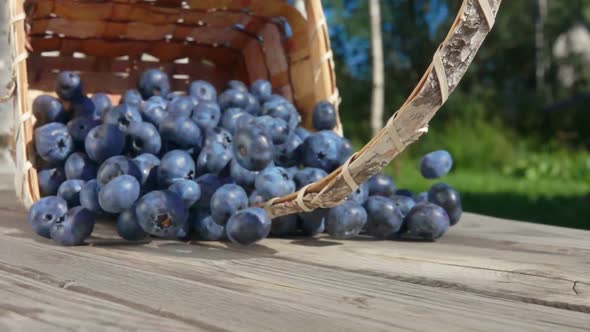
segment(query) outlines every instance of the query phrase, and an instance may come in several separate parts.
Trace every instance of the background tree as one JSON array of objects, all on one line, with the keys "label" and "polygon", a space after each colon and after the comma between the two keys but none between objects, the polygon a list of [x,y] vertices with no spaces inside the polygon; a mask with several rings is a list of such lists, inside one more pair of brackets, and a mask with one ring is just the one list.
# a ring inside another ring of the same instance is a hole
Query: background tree
[{"label": "background tree", "polygon": [[371,33],[372,63],[372,80],[373,84],[372,88],[371,109],[371,123],[372,135],[375,136],[383,127],[384,99],[384,72],[382,35],[380,0],[370,0],[369,5],[370,11]]}]

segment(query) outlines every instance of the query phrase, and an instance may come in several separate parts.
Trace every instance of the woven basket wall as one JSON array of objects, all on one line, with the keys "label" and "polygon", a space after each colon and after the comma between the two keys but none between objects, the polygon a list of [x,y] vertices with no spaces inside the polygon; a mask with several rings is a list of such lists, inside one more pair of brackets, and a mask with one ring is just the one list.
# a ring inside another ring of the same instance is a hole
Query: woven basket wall
[{"label": "woven basket wall", "polygon": [[[87,93],[108,92],[116,103],[122,92],[135,87],[138,76],[144,69],[158,67],[170,73],[174,90],[184,90],[191,80],[202,79],[210,81],[220,89],[232,78],[249,83],[257,79],[269,79],[275,91],[292,100],[301,113],[304,125],[310,127],[310,111],[318,101],[328,100],[338,105],[339,98],[327,29],[320,0],[305,0],[306,10],[303,14],[282,0],[8,0],[11,18],[10,41],[13,52],[15,119],[14,155],[17,172],[15,179],[16,193],[27,207],[40,198],[34,148],[32,144],[34,119],[31,113],[31,101],[41,93],[53,93],[56,74],[63,70],[80,71]],[[502,0],[464,0],[446,38],[434,53],[433,61],[407,100],[388,121],[386,127],[341,167],[323,179],[285,197],[276,198],[263,205],[272,217],[337,205],[370,176],[378,172],[409,145],[426,132],[428,123],[458,85],[493,25]],[[342,129],[339,121],[335,131],[341,134]]]}]

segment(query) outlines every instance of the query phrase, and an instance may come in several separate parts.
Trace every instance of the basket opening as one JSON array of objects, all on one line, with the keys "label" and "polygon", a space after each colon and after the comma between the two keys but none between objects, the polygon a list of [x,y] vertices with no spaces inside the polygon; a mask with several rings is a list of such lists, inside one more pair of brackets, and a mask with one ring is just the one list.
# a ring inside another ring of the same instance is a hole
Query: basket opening
[{"label": "basket opening", "polygon": [[[29,0],[26,4],[30,27],[30,42],[34,51],[28,58],[29,88],[41,92],[53,92],[57,73],[64,70],[72,70],[80,73],[87,93],[105,92],[117,99],[126,89],[135,88],[137,80],[142,71],[149,68],[159,68],[169,73],[173,91],[185,91],[191,80],[201,79],[209,81],[219,89],[223,88],[229,80],[236,79],[249,84],[258,79],[267,79],[272,83],[274,90],[295,102],[290,66],[294,63],[293,52],[294,24],[306,24],[302,18],[293,22],[288,22],[299,15],[295,9],[282,4],[279,17],[267,17],[264,12],[253,14],[249,8],[243,9],[244,1],[223,1],[231,4],[222,8],[204,8],[203,2],[191,1],[142,1],[132,4],[115,2],[79,1]],[[262,1],[250,1],[253,8]],[[295,28],[299,31],[305,31],[306,26]]]}]

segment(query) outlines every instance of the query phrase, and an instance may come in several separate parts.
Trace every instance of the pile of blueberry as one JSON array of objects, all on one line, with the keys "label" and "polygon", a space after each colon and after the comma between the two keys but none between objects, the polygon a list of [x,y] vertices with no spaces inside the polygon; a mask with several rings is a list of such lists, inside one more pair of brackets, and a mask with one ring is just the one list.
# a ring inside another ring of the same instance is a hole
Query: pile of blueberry
[{"label": "pile of blueberry", "polygon": [[[333,132],[337,121],[334,106],[327,102],[319,102],[312,113],[313,133],[300,126],[301,118],[295,107],[286,99],[273,93],[269,81],[258,80],[249,87],[238,81],[231,81],[220,95],[208,81],[194,81],[187,93],[171,92],[167,74],[152,68],[141,75],[137,89],[125,92],[119,105],[114,106],[106,94],[97,93],[90,98],[85,95],[80,77],[75,72],[63,72],[58,75],[56,89],[59,99],[46,95],[35,98],[33,105],[35,124],[34,143],[39,163],[38,182],[42,198],[30,208],[29,220],[35,232],[62,245],[80,245],[92,234],[96,216],[116,219],[118,233],[124,239],[135,241],[151,236],[184,240],[193,239],[214,241],[227,240],[244,245],[252,244],[270,235],[277,237],[297,235],[311,236],[325,231],[335,238],[346,239],[364,233],[380,238],[409,237],[434,240],[443,235],[450,226],[458,221],[462,211],[459,196],[451,187],[441,184],[434,185],[429,193],[415,197],[408,190],[397,190],[393,180],[384,174],[375,175],[338,207],[270,219],[260,204],[272,198],[289,194],[324,177],[344,163],[352,153],[351,143]],[[426,156],[422,162],[422,173],[429,178],[439,178],[450,170],[452,163],[449,153],[439,151]]]}]

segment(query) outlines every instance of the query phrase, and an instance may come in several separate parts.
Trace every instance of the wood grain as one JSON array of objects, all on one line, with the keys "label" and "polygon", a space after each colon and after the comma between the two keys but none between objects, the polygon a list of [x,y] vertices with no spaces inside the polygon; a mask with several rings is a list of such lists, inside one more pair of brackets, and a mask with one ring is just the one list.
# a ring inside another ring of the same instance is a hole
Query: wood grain
[{"label": "wood grain", "polygon": [[[270,239],[250,248],[239,248],[223,243],[185,243],[155,240],[149,243],[133,244],[117,239],[112,224],[99,224],[89,246],[67,248],[54,246],[51,242],[31,234],[24,209],[16,204],[11,192],[0,192],[0,291],[0,303],[18,304],[28,310],[43,310],[42,321],[16,315],[12,307],[0,307],[0,327],[6,326],[8,331],[39,326],[52,330],[59,330],[45,321],[70,327],[87,320],[90,328],[119,315],[144,321],[137,329],[153,323],[141,315],[151,315],[160,325],[219,331],[409,331],[498,331],[585,331],[590,327],[590,315],[584,312],[584,302],[588,304],[588,284],[579,282],[577,295],[566,280],[586,280],[584,270],[577,270],[575,264],[587,265],[587,232],[505,221],[469,215],[439,243],[372,241],[347,241],[292,239]],[[61,309],[43,309],[59,303],[50,301],[52,296],[71,302],[85,319],[63,318]],[[42,289],[42,294],[35,298],[24,289],[14,293],[15,281]],[[112,330],[123,329],[133,322],[120,317]],[[513,238],[505,243],[495,238],[506,234],[524,237],[519,243]],[[551,233],[563,239],[561,246],[547,239]],[[512,271],[517,268],[539,270],[526,273]],[[496,229],[491,239],[487,239],[485,230]],[[83,305],[89,300],[97,303],[92,309]],[[555,309],[558,300],[571,305]],[[14,297],[25,298],[15,303]],[[523,262],[528,255],[528,265]]]},{"label": "wood grain", "polygon": [[30,269],[21,269],[8,266],[4,263],[0,263],[0,330],[5,331],[22,330],[20,331],[63,330],[83,329],[88,330],[103,330],[107,329],[137,331],[154,331],[169,330],[188,331],[193,330],[193,325],[182,321],[156,315],[120,304],[83,294],[72,292],[67,289],[71,284],[70,280],[60,281],[44,276],[38,281],[39,274],[33,274]]}]

